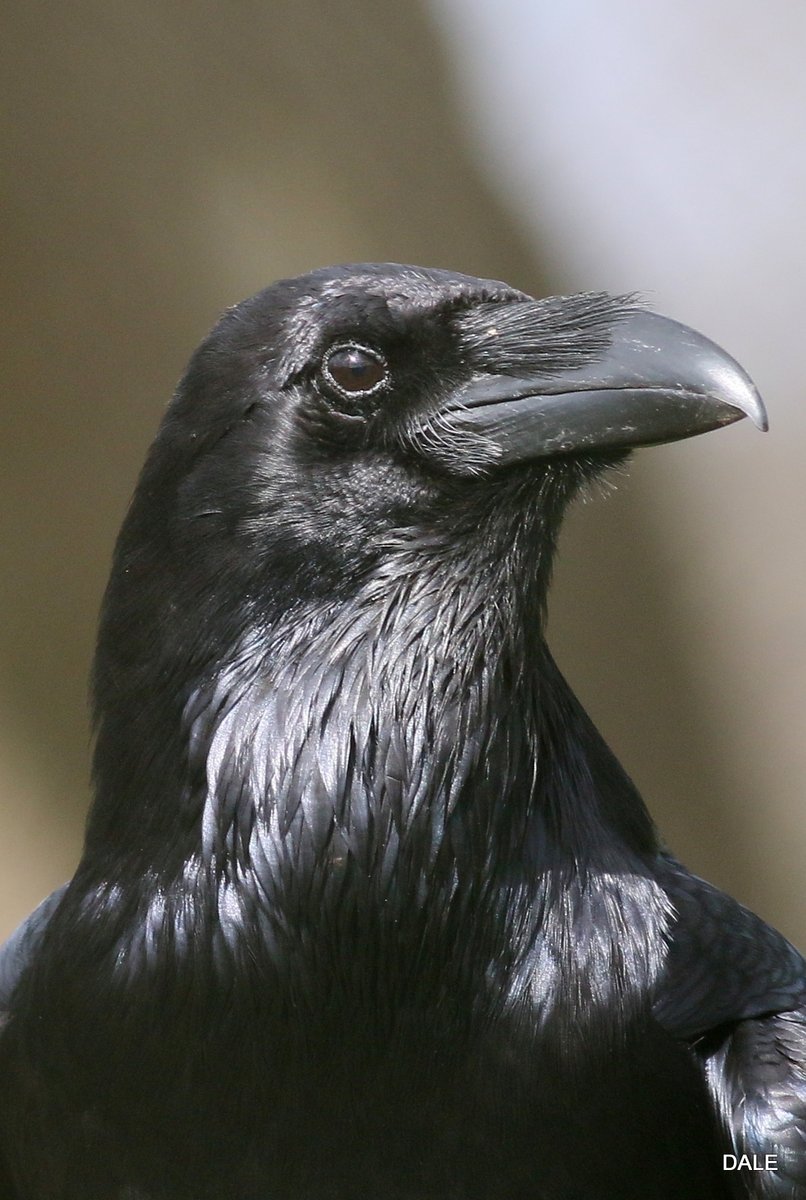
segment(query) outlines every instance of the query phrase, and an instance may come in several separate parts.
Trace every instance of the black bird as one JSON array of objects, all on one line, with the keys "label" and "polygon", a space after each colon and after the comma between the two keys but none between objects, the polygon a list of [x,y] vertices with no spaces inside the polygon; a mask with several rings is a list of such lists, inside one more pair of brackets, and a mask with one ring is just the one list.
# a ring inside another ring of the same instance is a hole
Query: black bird
[{"label": "black bird", "polygon": [[578,490],[637,446],[682,438],[749,416],[763,426],[763,407],[748,377],[725,353],[693,331],[606,294],[535,300],[500,283],[414,267],[358,264],[281,282],[227,312],[193,357],[149,455],[117,546],[102,616],[94,682],[97,729],[94,800],[78,872],[8,942],[1,961],[0,1144],[4,1196],[19,1200],[675,1200],[806,1197],[806,963],[782,937],[666,854],[641,799],[554,665],[542,633],[552,555],[564,508]]}]

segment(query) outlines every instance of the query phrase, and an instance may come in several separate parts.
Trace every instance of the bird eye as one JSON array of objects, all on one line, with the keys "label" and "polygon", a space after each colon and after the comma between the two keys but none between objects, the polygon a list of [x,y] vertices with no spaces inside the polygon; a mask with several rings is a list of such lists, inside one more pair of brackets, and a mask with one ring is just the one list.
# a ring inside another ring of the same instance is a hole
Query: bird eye
[{"label": "bird eye", "polygon": [[327,380],[335,386],[338,391],[351,395],[367,394],[378,388],[388,379],[388,369],[385,359],[376,352],[354,345],[335,346],[327,355],[323,364],[323,372]]}]

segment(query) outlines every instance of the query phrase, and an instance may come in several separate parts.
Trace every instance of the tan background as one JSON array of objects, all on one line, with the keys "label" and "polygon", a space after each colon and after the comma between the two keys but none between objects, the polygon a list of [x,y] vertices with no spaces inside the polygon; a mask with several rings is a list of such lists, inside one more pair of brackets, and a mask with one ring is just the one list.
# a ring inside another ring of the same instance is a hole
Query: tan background
[{"label": "tan background", "polygon": [[[451,24],[422,5],[379,6],[368,0],[275,0],[226,4],[97,0],[58,4],[30,1],[12,6],[4,43],[8,148],[5,265],[0,597],[0,935],[74,869],[88,797],[87,679],[96,617],[114,537],[148,442],[187,356],[222,308],[277,277],[331,262],[379,259],[420,262],[498,277],[535,292],[587,285],[586,259],[522,219],[526,198],[510,194],[476,125],[463,39],[452,40]],[[806,847],[802,723],[804,689],[802,438],[785,424],[765,441],[747,427],[642,456],[608,502],[579,506],[567,526],[552,607],[553,644],[564,669],[639,785],[669,840],[687,861],[806,944],[800,869]],[[671,314],[703,325],[695,278],[689,305]],[[657,286],[649,260],[628,285],[650,291]],[[766,370],[779,392],[785,387],[759,355],[747,367]],[[590,282],[600,286],[603,260],[591,261]],[[760,305],[757,321],[776,320],[775,307]]]}]

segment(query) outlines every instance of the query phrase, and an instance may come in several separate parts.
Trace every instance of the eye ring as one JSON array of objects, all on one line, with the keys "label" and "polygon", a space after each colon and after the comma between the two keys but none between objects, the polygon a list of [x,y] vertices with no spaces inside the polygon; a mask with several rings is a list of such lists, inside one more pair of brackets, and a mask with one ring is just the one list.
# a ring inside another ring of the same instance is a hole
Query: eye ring
[{"label": "eye ring", "polygon": [[[356,342],[344,342],[332,346],[322,358],[321,373],[326,383],[346,399],[361,398],[372,395],[385,387],[389,379],[388,363],[384,356],[372,348]],[[334,362],[340,355],[343,360]]]}]

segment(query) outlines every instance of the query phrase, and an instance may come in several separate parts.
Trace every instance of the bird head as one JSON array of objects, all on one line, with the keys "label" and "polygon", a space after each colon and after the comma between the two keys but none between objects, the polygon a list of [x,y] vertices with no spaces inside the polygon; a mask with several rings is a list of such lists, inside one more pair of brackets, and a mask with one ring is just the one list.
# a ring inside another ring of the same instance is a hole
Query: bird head
[{"label": "bird head", "polygon": [[503,284],[442,271],[394,265],[360,265],[322,270],[274,285],[228,311],[195,353],[149,457],[121,543],[128,570],[147,559],[148,544],[174,565],[194,606],[227,582],[228,604],[240,581],[243,597],[283,605],[308,593],[350,591],[399,532],[456,535],[497,525],[504,531],[529,512],[538,537],[551,538],[568,499],[582,482],[636,447],[690,436],[749,416],[764,428],[764,408],[749,378],[737,363],[707,339],[678,323],[638,308],[630,299],[594,294],[536,300]]}]

